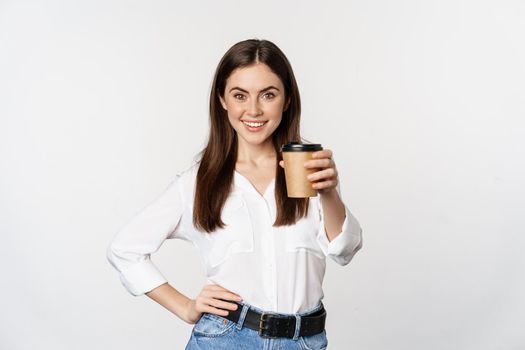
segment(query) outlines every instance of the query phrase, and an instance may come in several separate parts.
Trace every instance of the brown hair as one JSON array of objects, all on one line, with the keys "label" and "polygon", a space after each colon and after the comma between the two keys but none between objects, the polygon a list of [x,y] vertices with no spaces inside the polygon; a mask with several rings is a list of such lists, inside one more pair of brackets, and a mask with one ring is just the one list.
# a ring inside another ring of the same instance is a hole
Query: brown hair
[{"label": "brown hair", "polygon": [[281,122],[271,137],[277,155],[275,180],[276,218],[273,226],[293,225],[299,218],[307,215],[309,198],[288,198],[283,169],[279,165],[279,161],[283,159],[279,148],[284,144],[291,141],[300,141],[300,116],[301,108],[299,90],[290,63],[282,51],[273,43],[267,40],[250,39],[234,44],[222,57],[215,72],[210,95],[210,127],[207,146],[200,152],[199,168],[197,173],[193,214],[193,222],[194,226],[207,232],[213,232],[217,227],[224,228],[225,224],[221,219],[222,208],[232,188],[234,173],[237,157],[237,134],[229,122],[227,112],[221,106],[219,96],[223,97],[227,79],[235,69],[249,66],[258,63],[264,63],[280,78],[285,88],[285,98],[287,105],[283,113]]}]

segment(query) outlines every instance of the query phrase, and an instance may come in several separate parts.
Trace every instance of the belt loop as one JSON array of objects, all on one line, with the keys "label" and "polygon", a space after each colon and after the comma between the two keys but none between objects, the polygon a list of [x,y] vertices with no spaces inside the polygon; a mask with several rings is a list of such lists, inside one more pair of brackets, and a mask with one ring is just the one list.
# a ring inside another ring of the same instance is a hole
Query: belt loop
[{"label": "belt loop", "polygon": [[236,325],[237,330],[241,330],[243,326],[245,319],[247,313],[250,307],[248,304],[242,304],[242,308],[241,313],[237,322],[237,327]]},{"label": "belt loop", "polygon": [[296,321],[295,328],[295,332],[293,338],[293,340],[298,340],[300,332],[301,324],[301,316],[299,315],[295,315]]}]

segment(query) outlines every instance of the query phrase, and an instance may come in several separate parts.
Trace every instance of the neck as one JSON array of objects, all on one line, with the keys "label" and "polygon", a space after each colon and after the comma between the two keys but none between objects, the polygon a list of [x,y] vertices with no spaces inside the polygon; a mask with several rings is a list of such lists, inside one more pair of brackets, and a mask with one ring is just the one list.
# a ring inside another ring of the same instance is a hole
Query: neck
[{"label": "neck", "polygon": [[238,143],[237,162],[242,164],[251,165],[255,166],[264,165],[270,162],[274,163],[276,156],[276,152],[272,143],[271,139],[269,138],[264,142],[260,144],[255,145],[246,143],[244,140],[239,138]]}]

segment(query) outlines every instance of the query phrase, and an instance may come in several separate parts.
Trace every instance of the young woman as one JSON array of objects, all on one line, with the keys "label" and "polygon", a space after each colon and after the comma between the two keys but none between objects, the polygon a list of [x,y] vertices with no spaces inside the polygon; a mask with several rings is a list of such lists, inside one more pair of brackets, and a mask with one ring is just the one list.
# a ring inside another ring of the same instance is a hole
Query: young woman
[{"label": "young woman", "polygon": [[[146,295],[194,327],[186,349],[325,349],[327,344],[322,284],[327,256],[342,266],[348,264],[362,245],[362,231],[359,223],[341,200],[336,167],[330,149],[318,150],[304,166],[319,170],[308,177],[319,196],[306,198],[288,198],[280,147],[288,142],[303,140],[300,135],[300,97],[293,71],[283,52],[272,42],[265,40],[246,40],[236,44],[227,51],[217,67],[210,95],[210,128],[208,142],[196,163],[177,174],[163,193],[131,220],[115,235],[107,251],[108,260],[120,273],[121,282],[132,295]],[[150,255],[158,250],[165,239],[183,239],[193,243],[201,255],[208,282],[194,299],[188,298],[171,286],[150,259]]]}]

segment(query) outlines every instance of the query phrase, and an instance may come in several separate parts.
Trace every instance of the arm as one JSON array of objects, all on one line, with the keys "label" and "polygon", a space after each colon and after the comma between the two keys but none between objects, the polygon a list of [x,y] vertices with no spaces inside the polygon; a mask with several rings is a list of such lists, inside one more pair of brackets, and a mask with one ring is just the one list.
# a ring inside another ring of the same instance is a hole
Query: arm
[{"label": "arm", "polygon": [[[337,186],[337,192],[323,197],[323,195],[319,196],[318,203],[320,219],[319,229],[317,239],[324,253],[338,264],[343,266],[348,264],[356,253],[362,248],[362,229],[358,221],[340,199],[339,186]],[[342,208],[338,205],[342,205],[343,213],[343,219],[341,224],[338,210]],[[337,195],[337,199],[332,198]]]},{"label": "arm", "polygon": [[362,230],[359,223],[341,200],[338,177],[338,173],[333,159],[331,150],[325,148],[325,150],[314,152],[312,156],[313,159],[305,163],[305,167],[310,168],[317,168],[320,170],[309,175],[308,179],[313,182],[312,187],[318,190],[319,196],[317,197],[320,217],[320,225],[317,239],[324,253],[340,265],[345,265],[349,263],[357,251],[361,249],[362,245]]},{"label": "arm", "polygon": [[180,176],[178,174],[161,195],[145,207],[118,231],[107,248],[106,257],[110,264],[118,271],[121,282],[128,292],[134,296],[146,295],[166,308],[182,319],[188,322],[187,308],[189,299],[177,291],[167,283],[166,279],[151,260],[151,254],[155,253],[166,239],[174,238],[189,239],[182,231],[180,223],[184,207],[181,189]]},{"label": "arm", "polygon": [[328,240],[331,241],[339,235],[342,231],[341,229],[346,216],[345,211],[345,207],[343,203],[340,198],[339,193],[334,189],[328,191],[320,193],[320,200],[322,207],[324,215],[324,226]]},{"label": "arm", "polygon": [[151,291],[144,293],[150,298],[184,321],[190,324],[194,324],[198,319],[195,314],[191,312],[191,304],[193,300],[187,297],[178,291],[167,282],[155,288]]},{"label": "arm", "polygon": [[191,299],[185,296],[167,283],[166,283],[145,294],[146,295],[189,324],[193,324],[197,322],[204,312],[216,314],[225,317],[232,311],[237,310],[238,305],[230,302],[233,301],[239,302],[243,299],[238,295],[216,284],[209,284],[204,286],[196,299]]}]

